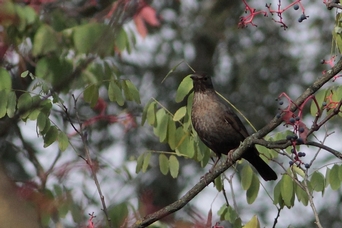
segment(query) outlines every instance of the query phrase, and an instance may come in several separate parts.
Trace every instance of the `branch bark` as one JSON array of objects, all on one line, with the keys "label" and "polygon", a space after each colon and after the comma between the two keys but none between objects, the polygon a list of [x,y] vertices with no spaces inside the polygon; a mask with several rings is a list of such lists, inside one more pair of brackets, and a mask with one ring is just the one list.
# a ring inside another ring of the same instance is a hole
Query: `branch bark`
[{"label": "branch bark", "polygon": [[[225,171],[235,163],[243,154],[246,149],[252,145],[256,141],[260,140],[265,136],[272,131],[282,123],[282,118],[278,118],[274,117],[267,125],[257,132],[246,138],[237,149],[233,152],[231,156],[227,155],[230,159],[225,162],[218,165],[212,171],[208,173],[193,187],[182,197],[180,199],[156,212],[152,213],[137,221],[133,226],[135,228],[140,228],[145,227],[178,210],[182,208],[189,202],[199,193],[210,183],[215,180],[215,178]],[[342,57],[331,70],[327,71],[324,75],[319,78],[309,87],[304,91],[302,95],[297,98],[291,106],[291,111],[296,111],[297,107],[300,107],[306,99],[317,91],[326,83],[342,70]]]}]

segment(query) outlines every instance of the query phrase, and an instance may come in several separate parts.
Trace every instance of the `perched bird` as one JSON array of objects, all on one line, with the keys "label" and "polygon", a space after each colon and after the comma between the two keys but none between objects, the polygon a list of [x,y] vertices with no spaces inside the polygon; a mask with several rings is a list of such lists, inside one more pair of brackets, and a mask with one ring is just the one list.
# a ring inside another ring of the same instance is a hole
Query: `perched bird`
[{"label": "perched bird", "polygon": [[[216,165],[222,154],[228,154],[229,151],[238,147],[240,143],[249,135],[245,127],[238,117],[224,100],[216,94],[210,77],[199,74],[193,74],[191,77],[193,81],[194,93],[191,116],[193,126],[199,137],[205,145],[215,152],[218,158],[214,165]],[[275,172],[259,157],[259,153],[255,147],[255,146],[248,148],[242,157],[252,164],[265,181],[272,180],[276,180],[277,176]]]}]

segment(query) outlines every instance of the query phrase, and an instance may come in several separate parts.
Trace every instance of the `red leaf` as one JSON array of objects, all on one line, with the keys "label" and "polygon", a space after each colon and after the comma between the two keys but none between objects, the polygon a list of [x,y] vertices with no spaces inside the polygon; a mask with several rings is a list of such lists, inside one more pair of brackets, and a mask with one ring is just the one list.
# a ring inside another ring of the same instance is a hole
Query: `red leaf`
[{"label": "red leaf", "polygon": [[303,141],[305,144],[307,141],[308,134],[309,130],[306,125],[302,122],[300,121],[298,125],[298,129],[301,128],[305,129],[304,130],[303,132],[299,132],[299,137],[304,140]]},{"label": "red leaf", "polygon": [[137,28],[138,33],[144,38],[146,37],[147,33],[147,29],[143,20],[142,17],[139,16],[141,15],[137,15],[134,17],[134,21]]},{"label": "red leaf", "polygon": [[282,118],[286,125],[287,124],[292,125],[294,124],[290,122],[290,118],[293,118],[294,115],[293,112],[289,111],[282,111],[285,113],[282,117]]},{"label": "red leaf", "polygon": [[149,6],[144,6],[146,7],[142,8],[138,15],[147,23],[152,26],[159,26],[160,24],[160,23],[157,17],[156,12],[153,8]]}]

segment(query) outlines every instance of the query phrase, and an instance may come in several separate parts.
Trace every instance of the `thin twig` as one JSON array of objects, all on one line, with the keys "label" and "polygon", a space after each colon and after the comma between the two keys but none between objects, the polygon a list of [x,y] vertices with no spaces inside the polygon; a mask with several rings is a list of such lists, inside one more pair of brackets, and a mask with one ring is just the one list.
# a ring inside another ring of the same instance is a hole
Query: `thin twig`
[{"label": "thin twig", "polygon": [[329,152],[335,156],[340,159],[342,159],[342,153],[336,150],[332,149],[332,148],[322,144],[321,143],[313,142],[309,141],[311,142],[307,142],[306,145],[310,145],[313,146],[326,150],[328,152]]},{"label": "thin twig", "polygon": [[275,228],[278,221],[279,216],[280,218],[280,213],[282,209],[283,208],[278,208],[278,212],[276,218],[275,217],[274,222],[272,228]]},{"label": "thin twig", "polygon": [[[104,196],[102,192],[100,184],[97,177],[96,172],[92,158],[91,158],[89,149],[86,135],[83,129],[82,125],[78,112],[76,108],[77,98],[76,100],[74,96],[72,96],[74,99],[74,104],[76,117],[80,125],[80,129],[77,131],[79,134],[81,138],[83,145],[86,157],[87,158],[83,158],[81,155],[80,157],[84,159],[90,168],[96,187],[100,197],[103,209],[102,209],[104,213],[107,220],[107,223],[108,227],[112,228],[112,225],[111,220],[109,216]],[[74,129],[76,129],[73,125],[74,124],[70,124],[72,125]]]},{"label": "thin twig", "polygon": [[223,184],[222,186],[222,192],[226,202],[226,206],[229,207],[230,206],[226,193],[226,191]]}]

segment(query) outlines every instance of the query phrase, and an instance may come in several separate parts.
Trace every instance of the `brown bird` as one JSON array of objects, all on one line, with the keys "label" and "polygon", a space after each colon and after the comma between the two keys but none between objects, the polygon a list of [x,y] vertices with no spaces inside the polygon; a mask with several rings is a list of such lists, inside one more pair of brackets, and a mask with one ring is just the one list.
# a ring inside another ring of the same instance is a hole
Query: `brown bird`
[{"label": "brown bird", "polygon": [[[216,94],[210,77],[198,74],[193,74],[191,77],[193,81],[194,93],[191,116],[193,126],[198,135],[205,145],[215,152],[218,158],[214,165],[216,165],[222,154],[228,154],[229,151],[238,147],[240,143],[249,135],[245,127],[238,117],[224,100]],[[252,164],[265,181],[272,180],[276,180],[277,176],[275,172],[259,157],[259,153],[255,147],[255,146],[248,148],[242,157]]]}]

